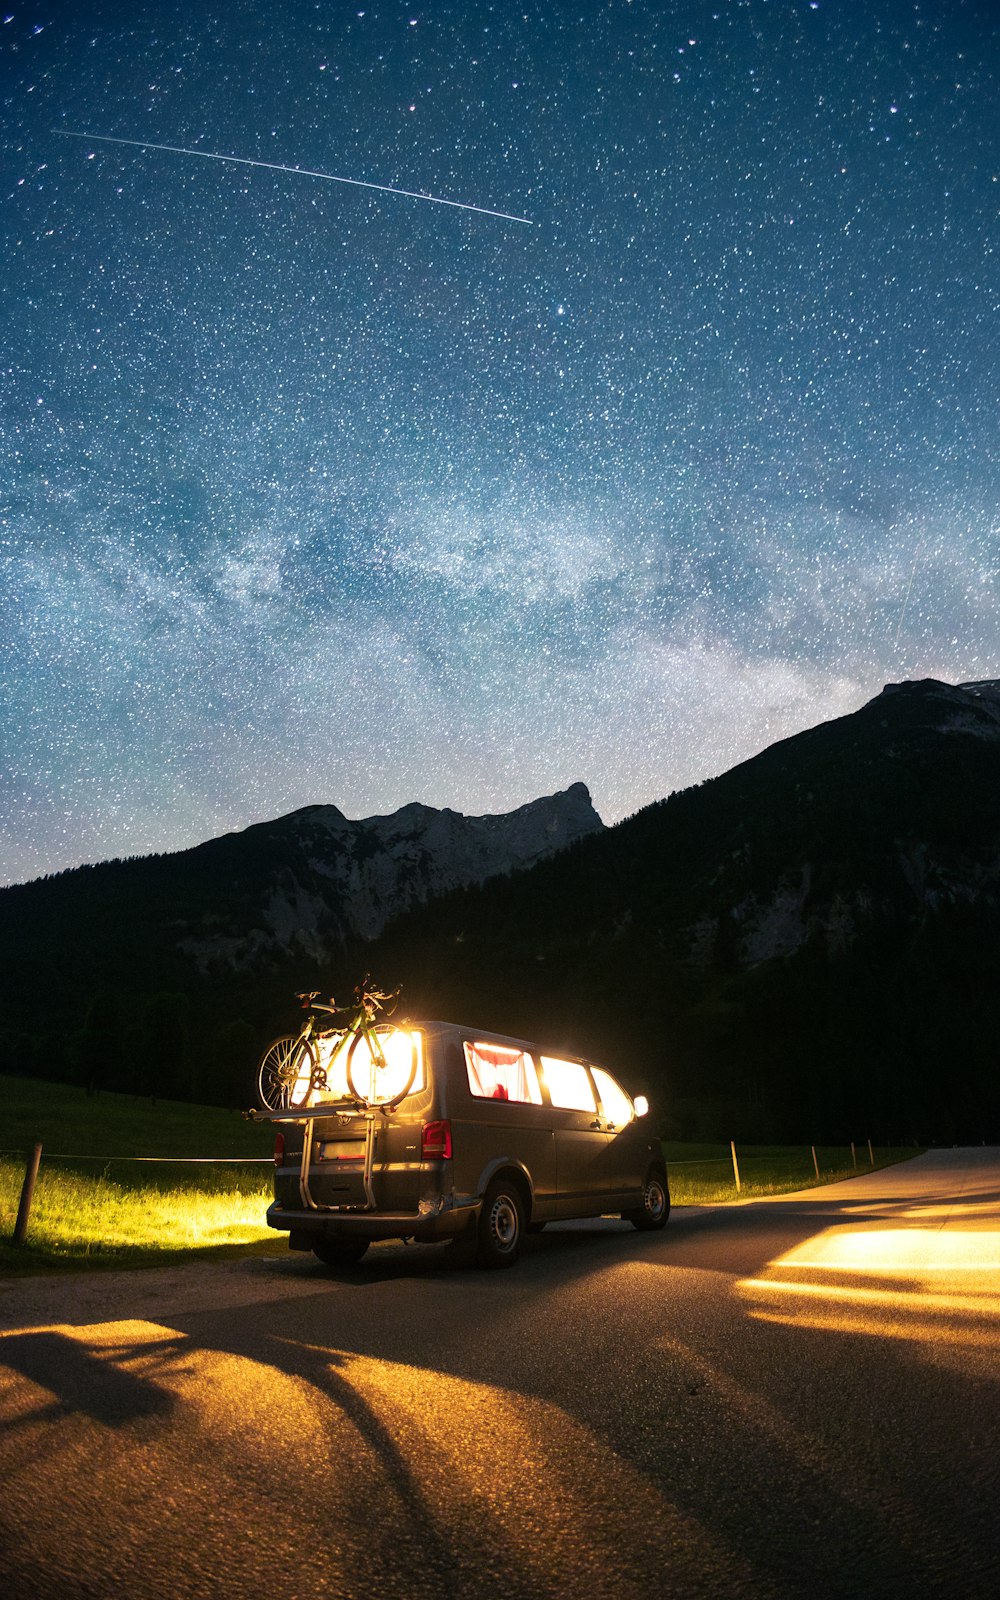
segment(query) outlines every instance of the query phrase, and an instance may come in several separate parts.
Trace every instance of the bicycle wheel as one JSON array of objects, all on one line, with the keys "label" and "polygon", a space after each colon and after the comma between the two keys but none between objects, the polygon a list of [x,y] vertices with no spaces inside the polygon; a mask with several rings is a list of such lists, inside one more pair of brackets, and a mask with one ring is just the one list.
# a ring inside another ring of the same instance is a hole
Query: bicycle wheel
[{"label": "bicycle wheel", "polygon": [[[385,1105],[402,1101],[410,1091],[416,1076],[418,1063],[417,1046],[412,1035],[386,1024],[356,1034],[348,1049],[346,1068],[346,1081],[351,1094],[366,1105]],[[385,1064],[379,1066],[369,1040],[369,1035],[376,1035]]]},{"label": "bicycle wheel", "polygon": [[287,1110],[295,1103],[306,1098],[316,1070],[316,1060],[311,1047],[306,1041],[294,1036],[282,1036],[272,1042],[265,1051],[260,1062],[258,1074],[258,1096],[263,1108],[270,1110]]}]

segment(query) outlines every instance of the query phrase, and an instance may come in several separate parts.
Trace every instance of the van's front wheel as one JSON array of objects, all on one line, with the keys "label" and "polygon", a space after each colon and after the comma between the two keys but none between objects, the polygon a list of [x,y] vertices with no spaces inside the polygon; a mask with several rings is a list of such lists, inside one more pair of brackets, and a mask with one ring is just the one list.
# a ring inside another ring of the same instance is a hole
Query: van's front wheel
[{"label": "van's front wheel", "polygon": [[500,1268],[512,1266],[519,1257],[525,1227],[524,1208],[516,1184],[502,1178],[493,1181],[487,1189],[479,1216],[477,1262],[485,1268]]},{"label": "van's front wheel", "polygon": [[643,1188],[642,1203],[640,1207],[622,1213],[623,1220],[630,1221],[640,1232],[662,1229],[668,1220],[670,1209],[670,1197],[665,1171],[655,1169],[648,1174]]}]

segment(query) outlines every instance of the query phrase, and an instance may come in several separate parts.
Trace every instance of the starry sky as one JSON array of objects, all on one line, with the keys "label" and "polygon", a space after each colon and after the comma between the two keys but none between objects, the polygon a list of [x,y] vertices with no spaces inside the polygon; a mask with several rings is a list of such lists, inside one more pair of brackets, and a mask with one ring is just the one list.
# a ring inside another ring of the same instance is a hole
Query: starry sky
[{"label": "starry sky", "polygon": [[[987,0],[551,0],[535,3],[249,0],[36,0],[1,13],[0,300],[0,881],[17,881],[90,860],[180,847],[311,803],[334,803],[351,817],[387,812],[414,799],[471,813],[505,810],[582,778],[607,822],[724,769],[776,739],[857,707],[891,681],[933,675],[953,682],[1000,676],[1000,246],[1000,10]],[[531,225],[292,173],[64,136],[68,131],[191,148],[407,189],[528,218]]]}]

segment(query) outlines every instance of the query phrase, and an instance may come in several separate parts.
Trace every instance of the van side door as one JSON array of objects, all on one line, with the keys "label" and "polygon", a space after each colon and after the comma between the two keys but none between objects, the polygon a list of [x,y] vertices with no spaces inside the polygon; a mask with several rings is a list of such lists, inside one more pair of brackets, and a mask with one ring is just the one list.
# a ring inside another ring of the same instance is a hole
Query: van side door
[{"label": "van side door", "polygon": [[598,1092],[601,1115],[607,1138],[606,1173],[608,1191],[616,1197],[621,1207],[638,1203],[653,1152],[646,1130],[638,1124],[631,1099],[606,1069],[591,1065],[591,1074]]},{"label": "van side door", "polygon": [[556,1179],[556,1218],[566,1218],[601,1214],[608,1189],[607,1155],[608,1143],[593,1081],[587,1068],[583,1063],[543,1055],[540,1059],[542,1079],[549,1104],[555,1149]]}]

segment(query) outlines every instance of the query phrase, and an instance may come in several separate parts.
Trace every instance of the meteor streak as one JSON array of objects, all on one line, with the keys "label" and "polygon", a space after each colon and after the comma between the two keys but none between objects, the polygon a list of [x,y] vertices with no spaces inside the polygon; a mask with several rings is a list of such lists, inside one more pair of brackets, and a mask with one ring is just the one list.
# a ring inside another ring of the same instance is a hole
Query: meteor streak
[{"label": "meteor streak", "polygon": [[468,211],[528,226],[534,225],[530,219],[479,206],[400,188],[299,167],[181,147],[65,129],[52,129],[52,133],[94,142],[110,143],[143,149],[184,155],[310,177]]}]

